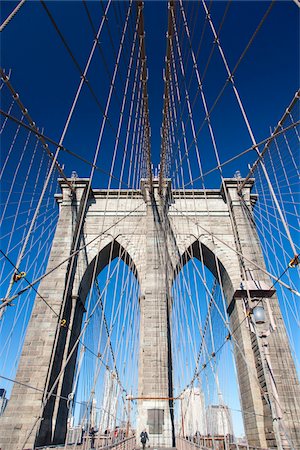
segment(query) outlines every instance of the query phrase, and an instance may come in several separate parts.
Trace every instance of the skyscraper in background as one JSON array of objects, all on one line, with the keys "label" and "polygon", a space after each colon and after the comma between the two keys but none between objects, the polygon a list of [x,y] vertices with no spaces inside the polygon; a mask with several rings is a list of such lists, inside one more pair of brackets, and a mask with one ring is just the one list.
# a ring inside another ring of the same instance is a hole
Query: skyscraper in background
[{"label": "skyscraper in background", "polygon": [[87,427],[88,419],[89,415],[89,411],[88,402],[82,402],[80,406],[79,417],[78,423],[80,424],[83,429],[86,429]]},{"label": "skyscraper in background", "polygon": [[104,433],[105,429],[110,431],[114,429],[116,425],[116,420],[118,405],[119,386],[117,380],[115,372],[107,370],[105,376],[104,391],[102,407],[101,416],[99,427],[100,432]]},{"label": "skyscraper in background", "polygon": [[97,411],[97,403],[96,399],[93,399],[91,404],[90,421],[90,426],[96,428],[98,428],[99,422],[99,411]]},{"label": "skyscraper in background", "polygon": [[205,406],[205,402],[204,395],[202,391],[199,387],[195,387],[188,389],[184,392],[183,397],[181,401],[181,409],[183,434],[186,436],[194,436],[196,433],[202,435],[206,435],[207,433],[206,419]]},{"label": "skyscraper in background", "polygon": [[214,436],[233,436],[233,430],[231,413],[229,408],[225,405],[211,405],[207,407],[206,415],[207,421],[207,431],[209,435]]},{"label": "skyscraper in background", "polygon": [[88,429],[89,427],[93,427],[98,428],[99,422],[99,412],[97,409],[97,399],[93,399],[89,402],[86,401],[81,403],[79,413],[79,418],[78,422],[80,426],[84,429]]}]

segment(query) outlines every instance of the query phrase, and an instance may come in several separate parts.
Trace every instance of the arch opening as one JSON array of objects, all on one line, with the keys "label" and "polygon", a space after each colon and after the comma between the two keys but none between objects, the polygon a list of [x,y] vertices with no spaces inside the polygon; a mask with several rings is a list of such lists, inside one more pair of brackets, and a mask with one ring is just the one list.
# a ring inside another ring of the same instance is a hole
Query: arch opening
[{"label": "arch opening", "polygon": [[94,278],[96,279],[102,270],[111,263],[114,259],[119,258],[128,266],[138,281],[138,272],[135,264],[129,252],[119,243],[117,239],[113,239],[112,241],[103,247],[100,251],[95,254],[90,262],[88,262],[88,258],[85,254],[85,259],[87,263],[87,266],[81,278],[81,281],[78,290],[78,294],[80,297],[82,302],[85,303],[89,291],[90,291],[93,279]]},{"label": "arch opening", "polygon": [[[67,441],[73,432],[76,437],[76,443],[80,442],[84,436],[88,436],[92,427],[98,430],[97,438],[102,445],[105,439],[107,445],[129,434],[135,421],[136,411],[133,406],[129,417],[127,395],[137,395],[137,385],[140,319],[139,302],[140,289],[137,270],[133,260],[129,254],[117,240],[113,240],[102,249],[98,255],[93,255],[82,276],[78,288],[78,294],[74,314],[73,328],[77,328],[80,339],[74,360],[69,363],[69,371],[67,375],[72,377],[68,396]],[[65,405],[62,405],[62,414],[65,414]],[[73,345],[71,337],[69,348]]]},{"label": "arch opening", "polygon": [[219,282],[223,289],[228,305],[230,302],[234,291],[233,284],[230,277],[228,272],[225,267],[225,264],[222,263],[219,257],[217,257],[213,250],[209,248],[210,247],[196,238],[192,243],[183,253],[180,258],[180,260],[176,267],[174,275],[174,279],[189,261],[194,258],[202,263],[209,271]]},{"label": "arch opening", "polygon": [[172,287],[172,341],[174,385],[174,398],[181,397],[181,402],[175,402],[175,420],[178,424],[179,430],[179,435],[205,446],[213,445],[214,439],[221,439],[229,443],[244,436],[245,432],[233,348],[228,329],[229,321],[227,306],[229,302],[228,296],[232,291],[232,284],[227,271],[222,263],[206,245],[198,241],[194,241],[184,252],[176,269]]}]

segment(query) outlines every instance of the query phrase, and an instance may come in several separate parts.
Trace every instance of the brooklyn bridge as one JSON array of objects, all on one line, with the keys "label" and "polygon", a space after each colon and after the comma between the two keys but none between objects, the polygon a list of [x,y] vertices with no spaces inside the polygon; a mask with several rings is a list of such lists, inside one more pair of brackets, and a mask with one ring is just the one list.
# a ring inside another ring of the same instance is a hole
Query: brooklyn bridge
[{"label": "brooklyn bridge", "polygon": [[0,450],[59,449],[133,450],[138,448],[191,450],[274,449],[300,449],[299,202],[299,1],[280,2],[124,1],[31,2],[23,0],[2,2],[1,114],[0,309]]}]

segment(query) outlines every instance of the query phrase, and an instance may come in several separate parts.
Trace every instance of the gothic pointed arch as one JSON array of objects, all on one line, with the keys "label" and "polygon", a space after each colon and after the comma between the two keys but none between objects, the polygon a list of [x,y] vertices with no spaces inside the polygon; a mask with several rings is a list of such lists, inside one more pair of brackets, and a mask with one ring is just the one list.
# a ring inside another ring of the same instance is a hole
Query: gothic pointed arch
[{"label": "gothic pointed arch", "polygon": [[230,303],[234,289],[234,282],[231,275],[229,264],[230,262],[228,257],[219,245],[214,244],[211,240],[201,238],[197,239],[194,235],[191,242],[182,254],[174,272],[174,279],[188,262],[194,258],[195,258],[202,262],[218,281],[221,282],[228,304]]},{"label": "gothic pointed arch", "polygon": [[93,281],[108,264],[116,258],[120,258],[130,269],[136,278],[139,280],[137,267],[131,254],[128,248],[126,248],[121,244],[117,238],[112,238],[109,242],[104,245],[101,249],[93,252],[92,256],[88,257],[88,263],[84,272],[81,278],[78,289],[78,295],[84,305],[84,303],[86,298],[91,287]]}]

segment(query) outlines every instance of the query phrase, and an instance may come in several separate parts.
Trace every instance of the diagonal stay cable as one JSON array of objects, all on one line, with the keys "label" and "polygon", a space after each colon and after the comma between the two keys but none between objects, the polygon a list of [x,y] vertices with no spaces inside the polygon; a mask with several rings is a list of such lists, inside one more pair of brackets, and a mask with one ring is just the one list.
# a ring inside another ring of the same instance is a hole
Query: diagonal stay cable
[{"label": "diagonal stay cable", "polygon": [[[273,0],[258,25],[247,44],[240,56],[231,73],[227,78],[224,84],[216,98],[212,106],[204,118],[202,123],[198,129],[196,135],[198,137],[202,129],[211,115],[217,104],[221,98],[228,84],[233,81],[233,77],[238,68],[245,56],[252,44],[254,40],[270,13],[274,3],[274,0]],[[210,13],[208,9],[206,12],[208,20],[210,20]],[[219,38],[217,34],[215,35],[216,43],[219,43]],[[181,165],[186,156],[185,154],[179,164]],[[193,142],[189,145],[188,152],[193,144]],[[254,147],[255,149],[255,144]]]},{"label": "diagonal stay cable", "polygon": [[[229,332],[225,338],[225,339],[221,344],[209,357],[207,361],[203,364],[201,369],[196,372],[195,373],[191,381],[182,391],[176,398],[180,398],[183,392],[187,389],[193,384],[195,380],[200,374],[200,373],[206,369],[208,362],[209,364],[223,348],[227,342],[229,342],[233,337],[233,339],[238,350],[247,366],[248,366],[248,362],[246,356],[240,347],[234,336],[237,331],[248,318],[248,315],[245,315],[244,319],[242,319],[232,331],[227,324],[223,319],[225,325]],[[286,272],[289,270],[290,266],[288,265],[285,269],[275,280],[270,288],[270,290],[275,286],[277,282],[279,282]],[[262,394],[265,398],[268,404],[270,401],[261,387],[258,380],[254,374],[252,375],[255,376],[255,380]],[[264,299],[262,297],[257,304],[261,303]],[[278,400],[274,396],[274,401],[278,404]]]},{"label": "diagonal stay cable", "polygon": [[[121,38],[119,50],[115,66],[112,80],[103,118],[100,132],[94,157],[93,165],[96,164],[106,122],[108,122],[108,116],[107,116],[118,68],[120,58],[122,51],[129,18],[131,10],[132,2],[130,4]],[[95,40],[90,53],[78,88],[71,108],[59,143],[61,144],[65,136],[84,82],[96,47],[96,42]],[[19,267],[32,230],[37,216],[39,212],[39,208],[47,187],[53,168],[59,153],[60,148],[57,148],[50,171],[49,172],[43,188],[37,208],[28,231],[27,237],[18,258],[16,266]],[[74,235],[74,246],[72,250],[76,249],[78,245],[83,216],[86,206],[88,197],[86,195],[82,206],[82,213],[79,221],[77,225],[77,232],[75,237]],[[87,189],[88,192],[90,189],[95,169],[92,167]],[[8,288],[6,296],[9,296],[14,282],[13,277]],[[98,36],[100,35],[105,19],[103,16],[98,32]],[[72,269],[74,264],[74,259],[72,259],[70,268]],[[107,13],[111,0],[107,4],[106,11]],[[68,179],[67,182],[69,184]]]},{"label": "diagonal stay cable", "polygon": [[[31,131],[36,133],[38,130],[35,123],[29,114],[28,109],[24,105],[20,99],[20,97],[12,85],[9,77],[0,66],[0,74],[2,79],[7,86],[11,93],[13,98],[17,103],[19,107],[22,112],[22,114],[27,120],[30,126]],[[64,173],[62,168],[55,158],[53,154],[49,149],[48,144],[44,140],[42,135],[38,136],[38,138],[41,142],[43,147],[55,166],[58,171],[72,190],[72,187]]]},{"label": "diagonal stay cable", "polygon": [[[85,321],[84,325],[72,347],[65,361],[62,365],[60,370],[55,380],[52,385],[51,389],[44,396],[39,416],[37,416],[32,427],[30,431],[26,436],[24,442],[22,449],[27,442],[34,429],[38,423],[42,418],[42,413],[44,408],[55,389],[61,378],[69,362],[81,341],[81,339],[85,332],[99,304],[101,296],[97,301],[93,307],[89,315]],[[111,276],[109,280],[110,281],[118,265],[116,265],[112,272]],[[106,289],[108,285],[108,281],[106,287]],[[108,340],[106,346],[106,348],[108,344]],[[100,357],[97,355],[98,359]],[[103,296],[103,291],[102,294]]]},{"label": "diagonal stay cable", "polygon": [[250,152],[256,150],[256,148],[264,144],[266,144],[272,139],[283,134],[287,131],[296,127],[300,124],[300,120],[289,125],[285,128],[280,130],[275,134],[274,133],[270,136],[257,143],[257,144],[250,147],[222,163],[220,163],[220,166],[216,166],[203,174],[203,175],[194,178],[183,186],[186,187],[190,185],[194,182],[204,178],[206,176],[218,170],[224,166],[232,162]]},{"label": "diagonal stay cable", "polygon": [[[88,165],[95,168],[98,171],[119,182],[129,188],[129,185],[124,181],[120,181],[120,179],[114,175],[103,169],[97,165],[88,160],[77,153],[67,148],[53,139],[47,136],[43,133],[35,129],[34,132],[37,137],[42,137],[46,141],[54,145],[61,150],[67,153]],[[16,123],[26,129],[32,130],[32,127],[19,120],[15,117],[8,113],[7,113],[0,108],[0,114]]]},{"label": "diagonal stay cable", "polygon": [[[138,206],[122,217],[92,239],[87,243],[73,252],[56,266],[47,272],[30,283],[31,285],[21,290],[12,296],[13,297],[1,299],[3,303],[0,306],[0,310],[25,292],[30,288],[52,273],[84,249],[103,235],[107,233],[107,232],[133,213],[137,211],[141,206],[144,206],[144,199]],[[17,272],[20,272],[19,268]]]},{"label": "diagonal stay cable", "polygon": [[[279,121],[275,129],[271,134],[263,149],[259,154],[258,158],[253,165],[250,170],[249,173],[238,188],[238,193],[240,193],[245,184],[254,172],[259,164],[262,160],[267,150],[269,150],[270,144],[274,141],[277,136],[277,133],[282,130],[282,126],[287,117],[293,109],[300,98],[300,90],[299,90],[295,93],[294,97],[289,105],[286,109],[283,115]],[[294,125],[295,123],[294,122],[290,125]]]},{"label": "diagonal stay cable", "polygon": [[[102,114],[106,119],[113,131],[115,131],[115,129],[109,118],[107,116],[104,108],[95,93],[81,67],[74,55],[64,36],[60,30],[55,20],[47,6],[44,0],[40,0],[40,1],[46,12],[50,20],[62,41],[73,62],[80,74],[80,76],[84,83],[86,84],[92,95]],[[107,8],[103,17],[105,20],[107,12]],[[94,44],[96,48],[97,42],[95,39]],[[111,0],[107,3],[110,4]]]},{"label": "diagonal stay cable", "polygon": [[26,0],[20,0],[20,1],[14,9],[10,14],[3,22],[0,27],[0,31],[1,33],[8,24],[14,17],[23,5],[24,4]]},{"label": "diagonal stay cable", "polygon": [[[24,279],[33,289],[41,300],[45,303],[48,308],[52,311],[54,315],[58,318],[60,317],[59,313],[57,313],[47,301],[29,281],[25,276]],[[117,268],[115,268],[106,283],[106,285],[103,290],[98,299],[98,303],[101,302],[102,297],[106,291],[109,284],[113,276],[116,269]],[[84,346],[86,350],[87,350],[96,357],[99,358],[104,355],[102,355],[98,353],[96,353],[79,339],[77,345],[80,343]],[[1,250],[0,251],[15,269],[16,267],[14,264],[6,254]],[[78,333],[74,331],[72,327],[66,326],[69,331],[77,337]],[[95,307],[94,310],[95,312]]]},{"label": "diagonal stay cable", "polygon": [[[0,378],[18,385],[23,386],[38,392],[44,392],[43,389],[38,388],[28,384],[29,383],[24,383],[20,382],[15,379],[10,378],[0,374]],[[59,398],[68,402],[71,400],[67,397],[53,393],[50,395],[53,397]],[[98,407],[94,406],[94,408],[103,411],[111,415],[108,411],[101,407]],[[75,401],[73,402],[80,405],[85,405],[85,402]],[[107,366],[106,365],[107,371],[111,369]],[[132,439],[132,438],[133,437],[129,438]],[[112,416],[115,417],[117,416]]]},{"label": "diagonal stay cable", "polygon": [[297,291],[293,289],[281,280],[282,279],[278,280],[276,279],[278,278],[266,270],[264,269],[252,260],[248,258],[240,252],[221,239],[215,234],[208,230],[202,226],[197,222],[190,217],[179,210],[173,205],[172,204],[172,208],[174,208],[177,212],[183,216],[189,221],[190,221],[194,223],[206,233],[214,239],[218,241],[224,245],[235,253],[240,257],[241,257],[274,280],[277,280],[280,284],[285,287],[299,297],[300,297],[300,292]]}]

